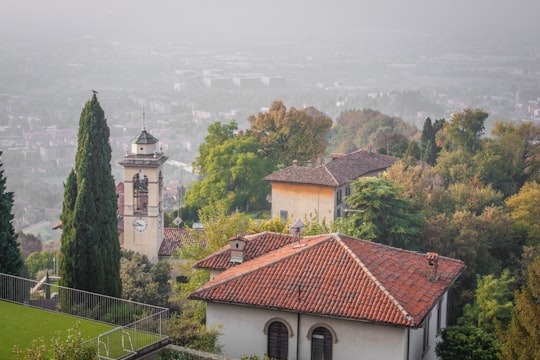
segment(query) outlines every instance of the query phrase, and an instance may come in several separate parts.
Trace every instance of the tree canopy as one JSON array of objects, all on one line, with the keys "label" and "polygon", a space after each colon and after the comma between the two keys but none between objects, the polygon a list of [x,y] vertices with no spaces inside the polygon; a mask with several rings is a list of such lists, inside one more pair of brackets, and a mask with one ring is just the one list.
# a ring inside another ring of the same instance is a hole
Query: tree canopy
[{"label": "tree canopy", "polygon": [[82,110],[79,123],[78,144],[74,167],[68,176],[65,184],[63,208],[61,216],[63,228],[61,240],[60,275],[60,285],[118,297],[121,293],[120,266],[120,249],[117,226],[117,201],[114,181],[111,171],[111,148],[109,142],[110,131],[103,112],[95,93]]},{"label": "tree canopy", "polygon": [[19,276],[23,268],[23,261],[17,240],[17,236],[12,223],[13,217],[12,211],[14,199],[14,195],[13,192],[8,192],[6,188],[7,179],[4,175],[3,164],[1,160],[2,153],[0,150],[0,273],[2,273]]},{"label": "tree canopy", "polygon": [[335,125],[330,132],[328,138],[329,146],[331,151],[341,153],[349,153],[370,146],[377,148],[390,149],[391,155],[403,153],[403,147],[404,139],[407,139],[407,143],[418,131],[415,126],[409,124],[399,118],[386,115],[374,110],[368,109],[362,110],[350,110],[342,112],[338,117]]},{"label": "tree canopy", "polygon": [[268,112],[260,113],[256,116],[252,115],[248,117],[248,121],[251,125],[246,134],[256,140],[264,157],[275,167],[280,165],[289,166],[293,160],[303,163],[315,160],[326,152],[326,137],[332,126],[332,121],[329,117],[312,107],[300,110],[291,107],[288,111],[282,101],[273,101]]},{"label": "tree canopy", "polygon": [[411,200],[400,197],[402,190],[394,186],[390,179],[366,177],[353,182],[353,192],[346,200],[348,205],[352,210],[344,222],[345,232],[356,237],[374,241],[389,245],[401,247],[407,247],[413,238],[420,233],[425,220],[421,214],[412,212]]},{"label": "tree canopy", "polygon": [[536,257],[536,259],[529,265],[528,269],[527,284],[516,294],[515,301],[515,307],[507,334],[505,343],[503,349],[503,358],[508,359],[536,359],[540,358],[540,277],[540,257]]},{"label": "tree canopy", "polygon": [[442,341],[436,345],[436,354],[443,360],[495,360],[499,359],[499,349],[495,338],[479,328],[472,326],[450,326],[443,330],[442,335]]},{"label": "tree canopy", "polygon": [[228,210],[239,209],[245,211],[267,207],[266,196],[270,191],[269,184],[261,180],[263,176],[271,172],[268,160],[263,157],[259,151],[260,147],[256,140],[250,137],[234,135],[233,131],[236,127],[234,121],[227,125],[222,125],[218,122],[210,126],[208,135],[205,143],[201,145],[203,152],[197,159],[194,164],[201,177],[199,181],[195,182],[187,191],[185,199],[185,207],[194,207],[198,209],[215,202],[222,201]]}]

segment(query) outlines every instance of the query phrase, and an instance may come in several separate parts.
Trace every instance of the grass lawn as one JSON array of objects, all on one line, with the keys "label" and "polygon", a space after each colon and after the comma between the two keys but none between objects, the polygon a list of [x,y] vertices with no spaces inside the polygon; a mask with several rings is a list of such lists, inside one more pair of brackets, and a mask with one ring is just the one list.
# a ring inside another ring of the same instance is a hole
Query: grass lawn
[{"label": "grass lawn", "polygon": [[11,358],[12,350],[15,345],[22,349],[29,347],[34,339],[42,337],[46,345],[49,346],[50,339],[57,336],[66,337],[68,329],[75,328],[77,322],[81,322],[79,329],[82,335],[83,339],[91,339],[96,337],[100,334],[115,328],[105,324],[81,319],[58,313],[50,312],[29,307],[0,300],[0,352],[2,360]]}]

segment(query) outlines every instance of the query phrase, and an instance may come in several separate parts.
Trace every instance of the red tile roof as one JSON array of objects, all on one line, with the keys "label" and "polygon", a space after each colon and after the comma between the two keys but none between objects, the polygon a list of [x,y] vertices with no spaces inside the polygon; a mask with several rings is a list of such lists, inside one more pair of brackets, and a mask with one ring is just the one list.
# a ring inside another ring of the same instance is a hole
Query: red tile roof
[{"label": "red tile roof", "polygon": [[[426,255],[337,234],[328,234],[303,238],[299,247],[289,243],[250,260],[229,268],[189,296],[194,299],[251,306],[380,323],[398,326],[417,327],[421,325],[424,318],[466,267],[462,261],[438,256],[438,280],[430,281]],[[223,249],[217,253],[227,251]]]},{"label": "red tile roof", "polygon": [[394,164],[398,159],[394,157],[363,150],[359,150],[349,154],[334,157],[334,159],[327,163],[316,167],[304,167],[294,165],[266,176],[263,180],[274,182],[288,182],[310,184],[337,187],[345,184],[362,176],[368,175],[372,173],[382,171]]},{"label": "red tile roof", "polygon": [[158,252],[158,256],[173,256],[177,251],[180,248],[187,244],[193,244],[194,240],[190,233],[190,230],[185,228],[165,228],[163,241]]},{"label": "red tile roof", "polygon": [[[246,240],[246,245],[244,251],[244,261],[250,260],[264,254],[282,247],[282,246],[296,242],[296,237],[291,235],[267,232],[257,234],[244,236],[243,239]],[[235,263],[231,262],[230,245],[226,245],[226,246],[210,255],[206,258],[199,261],[195,264],[195,268],[201,268],[215,270],[225,270],[235,265]]]}]

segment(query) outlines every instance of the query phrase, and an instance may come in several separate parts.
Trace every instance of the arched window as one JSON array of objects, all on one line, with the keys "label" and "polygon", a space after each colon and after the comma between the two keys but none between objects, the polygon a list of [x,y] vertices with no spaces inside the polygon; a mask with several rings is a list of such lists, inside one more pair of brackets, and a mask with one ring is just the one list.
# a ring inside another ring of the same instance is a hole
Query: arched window
[{"label": "arched window", "polygon": [[268,356],[273,359],[280,360],[284,360],[288,359],[288,348],[289,336],[288,329],[286,325],[280,321],[272,321],[268,327],[267,334],[268,334],[267,339],[268,339],[267,350]]},{"label": "arched window", "polygon": [[331,332],[327,328],[318,326],[314,329],[311,334],[311,360],[332,360],[332,355],[333,337]]},{"label": "arched window", "polygon": [[148,211],[148,177],[141,171],[135,175],[133,179],[133,191],[134,209],[134,213],[142,214],[146,214]]}]

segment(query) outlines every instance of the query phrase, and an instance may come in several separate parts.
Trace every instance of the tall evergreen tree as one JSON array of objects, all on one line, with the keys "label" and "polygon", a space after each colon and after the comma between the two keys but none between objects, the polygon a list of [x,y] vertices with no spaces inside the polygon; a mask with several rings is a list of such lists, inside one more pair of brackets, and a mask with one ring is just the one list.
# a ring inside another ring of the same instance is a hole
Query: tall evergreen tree
[{"label": "tall evergreen tree", "polygon": [[70,173],[65,184],[64,200],[61,218],[63,226],[60,267],[61,285],[117,297],[121,296],[120,261],[120,250],[117,227],[117,203],[114,178],[111,173],[111,148],[109,142],[110,131],[105,119],[104,112],[94,94],[84,107],[80,117],[78,137],[78,146],[75,161],[75,167]]},{"label": "tall evergreen tree", "polygon": [[13,217],[12,210],[14,199],[14,193],[6,191],[6,179],[4,175],[3,164],[1,160],[2,153],[0,150],[0,273],[3,273],[13,275],[20,275],[23,268],[23,262],[17,241],[17,237],[12,223]]}]

